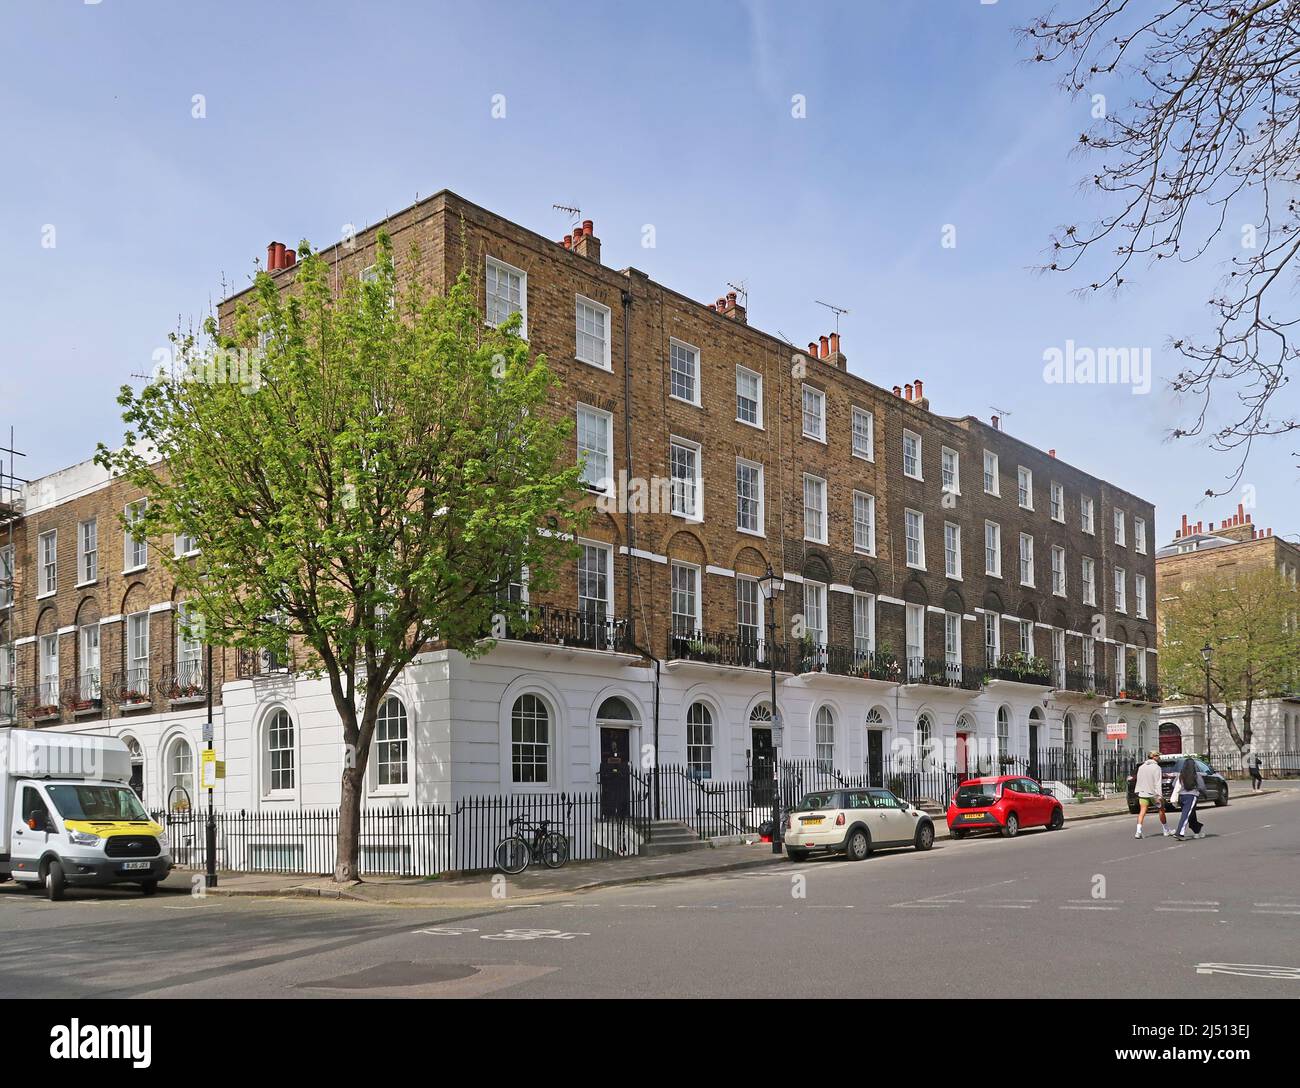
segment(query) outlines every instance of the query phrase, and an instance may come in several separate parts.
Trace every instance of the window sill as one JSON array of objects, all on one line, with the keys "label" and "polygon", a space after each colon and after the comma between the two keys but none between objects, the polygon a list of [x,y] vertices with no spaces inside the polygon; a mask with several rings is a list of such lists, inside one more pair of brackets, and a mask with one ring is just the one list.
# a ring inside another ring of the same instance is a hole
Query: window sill
[{"label": "window sill", "polygon": [[927,569],[924,563],[914,563],[908,562],[904,565],[909,569],[924,571]]},{"label": "window sill", "polygon": [[854,554],[875,558],[876,557],[876,553],[874,549],[869,549],[871,550],[860,548],[855,546],[854,550]]},{"label": "window sill", "polygon": [[954,574],[945,572],[945,577],[949,580],[961,582],[964,581],[963,576],[959,573]]},{"label": "window sill", "polygon": [[761,530],[748,529],[741,527],[737,527],[737,532],[760,539],[765,539],[765,532]]},{"label": "window sill", "polygon": [[828,545],[826,539],[821,539],[805,536],[802,540],[806,543],[812,543],[824,546]]},{"label": "window sill", "polygon": [[765,429],[761,421],[756,422],[750,421],[737,417],[736,422],[756,430],[759,431],[764,431]]},{"label": "window sill", "polygon": [[98,577],[86,581],[74,583],[74,589],[82,589],[97,585],[98,581]]},{"label": "window sill", "polygon": [[585,365],[594,369],[598,369],[608,373],[612,373],[612,363],[599,363],[584,359],[575,355],[574,360],[579,363]]},{"label": "window sill", "polygon": [[870,463],[874,463],[874,454],[870,455],[859,453],[855,451],[850,455],[854,458],[863,460]]},{"label": "window sill", "polygon": [[676,511],[672,511],[671,516],[678,518],[689,523],[696,524],[702,523],[703,519],[702,514],[688,514]]},{"label": "window sill", "polygon": [[57,595],[57,590],[58,589],[37,594],[35,599],[38,600],[48,599]]},{"label": "window sill", "polygon": [[682,404],[697,408],[702,408],[702,403],[698,400],[689,400],[679,396],[670,392],[669,397],[672,400]]},{"label": "window sill", "polygon": [[803,438],[817,442],[824,445],[827,445],[827,441],[825,437],[809,433],[805,431],[801,433]]},{"label": "window sill", "polygon": [[910,473],[904,471],[904,477],[919,482],[924,482],[923,476]]},{"label": "window sill", "polygon": [[122,575],[125,576],[141,572],[147,570],[147,563],[135,567],[127,568],[122,571]]}]

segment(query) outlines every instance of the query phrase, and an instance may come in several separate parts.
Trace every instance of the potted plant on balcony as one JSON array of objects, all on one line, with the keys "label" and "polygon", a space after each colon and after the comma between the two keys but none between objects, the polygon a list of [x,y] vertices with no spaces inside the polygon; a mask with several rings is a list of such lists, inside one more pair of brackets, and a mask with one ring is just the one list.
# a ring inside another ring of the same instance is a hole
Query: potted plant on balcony
[{"label": "potted plant on balcony", "polygon": [[807,634],[801,636],[798,643],[801,660],[801,672],[818,672],[823,671],[823,661],[819,645]]},{"label": "potted plant on balcony", "polygon": [[33,707],[31,713],[32,719],[41,720],[60,716],[60,706],[56,703],[54,704],[44,704]]},{"label": "potted plant on balcony", "polygon": [[694,660],[711,663],[716,662],[720,652],[717,644],[701,635],[696,635],[686,641],[686,648],[689,656]]},{"label": "potted plant on balcony", "polygon": [[123,685],[119,690],[118,700],[119,704],[126,705],[139,704],[149,702],[149,696],[145,693],[129,685]]}]

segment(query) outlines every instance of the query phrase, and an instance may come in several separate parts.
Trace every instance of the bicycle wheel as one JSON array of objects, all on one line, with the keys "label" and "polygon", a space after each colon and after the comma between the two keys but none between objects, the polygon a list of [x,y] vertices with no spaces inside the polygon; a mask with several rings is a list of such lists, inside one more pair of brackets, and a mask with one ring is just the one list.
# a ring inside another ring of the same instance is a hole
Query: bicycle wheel
[{"label": "bicycle wheel", "polygon": [[522,838],[516,835],[507,838],[498,844],[496,851],[496,862],[498,869],[508,874],[517,874],[523,872],[527,867],[530,861],[530,849],[528,843]]},{"label": "bicycle wheel", "polygon": [[563,834],[552,832],[543,837],[540,847],[540,855],[546,867],[553,869],[561,868],[569,859],[570,849],[568,839]]}]

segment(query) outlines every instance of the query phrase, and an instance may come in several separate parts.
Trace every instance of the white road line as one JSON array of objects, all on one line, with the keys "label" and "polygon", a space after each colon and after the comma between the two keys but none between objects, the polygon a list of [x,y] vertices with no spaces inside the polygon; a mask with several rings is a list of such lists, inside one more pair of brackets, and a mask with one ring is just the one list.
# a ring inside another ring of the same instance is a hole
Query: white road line
[{"label": "white road line", "polygon": [[1107,911],[1113,911],[1120,909],[1116,906],[1103,906],[1093,905],[1089,906],[1081,905],[1063,905],[1058,908],[1064,910],[1077,910],[1084,911],[1088,910]]},{"label": "white road line", "polygon": [[1206,907],[1175,907],[1157,906],[1153,909],[1158,912],[1208,913],[1219,913],[1218,908]]},{"label": "white road line", "polygon": [[1292,910],[1270,909],[1254,909],[1251,913],[1270,915],[1285,915],[1300,916],[1300,909]]},{"label": "white road line", "polygon": [[1259,908],[1289,908],[1300,909],[1300,903],[1282,902],[1264,902],[1260,903],[1254,903],[1253,906]]},{"label": "white road line", "polygon": [[1219,901],[1195,901],[1169,900],[1161,902],[1167,905],[1188,906],[1211,906],[1216,907],[1221,905]]},{"label": "white road line", "polygon": [[908,902],[904,903],[899,903],[891,904],[891,907],[900,908],[924,908],[943,909],[948,904],[940,903],[931,903]]},{"label": "white road line", "polygon": [[978,909],[1031,909],[1030,904],[1006,903],[996,903],[992,904],[977,904]]},{"label": "white road line", "polygon": [[[1098,903],[1096,899],[1071,899],[1066,902],[1073,904],[1085,904],[1089,905]],[[1116,905],[1123,905],[1126,901],[1119,900],[1107,899],[1105,903]]]}]

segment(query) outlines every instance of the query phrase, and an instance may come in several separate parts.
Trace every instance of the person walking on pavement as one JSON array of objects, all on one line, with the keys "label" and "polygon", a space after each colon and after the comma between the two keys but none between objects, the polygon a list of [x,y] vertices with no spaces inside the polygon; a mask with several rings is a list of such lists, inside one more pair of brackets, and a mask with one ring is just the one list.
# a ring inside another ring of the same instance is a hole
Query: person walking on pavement
[{"label": "person walking on pavement", "polygon": [[1135,838],[1142,838],[1144,819],[1149,806],[1156,805],[1164,837],[1173,834],[1167,823],[1162,786],[1162,771],[1157,758],[1159,753],[1153,750],[1149,752],[1148,759],[1139,766],[1135,779],[1135,790],[1138,800],[1138,811]]},{"label": "person walking on pavement", "polygon": [[1181,809],[1181,815],[1176,832],[1178,840],[1183,841],[1185,837],[1184,832],[1189,826],[1195,839],[1204,837],[1203,827],[1196,815],[1196,808],[1200,798],[1204,792],[1204,778],[1197,769],[1194,759],[1187,758],[1174,782],[1170,799],[1171,804],[1178,803]]},{"label": "person walking on pavement", "polygon": [[1247,757],[1247,766],[1251,777],[1253,794],[1262,792],[1262,759],[1257,751],[1252,750],[1251,754]]}]

